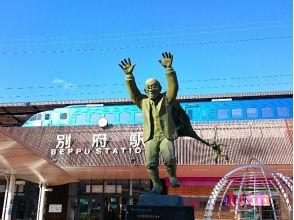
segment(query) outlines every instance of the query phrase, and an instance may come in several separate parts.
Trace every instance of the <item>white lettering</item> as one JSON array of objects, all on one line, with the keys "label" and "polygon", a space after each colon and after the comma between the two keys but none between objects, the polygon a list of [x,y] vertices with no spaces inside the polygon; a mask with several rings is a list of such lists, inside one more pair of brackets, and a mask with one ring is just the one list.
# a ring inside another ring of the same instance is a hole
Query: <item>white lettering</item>
[{"label": "white lettering", "polygon": [[122,153],[125,153],[127,149],[125,148],[121,148]]},{"label": "white lettering", "polygon": [[73,149],[71,148],[67,150],[67,154],[70,155],[72,152],[73,154]]},{"label": "white lettering", "polygon": [[140,147],[136,147],[135,149],[135,153],[138,154],[139,154],[143,151],[142,150]]},{"label": "white lettering", "polygon": [[139,147],[141,143],[142,144],[144,145],[143,136],[143,132],[134,132],[136,133],[131,133],[130,136],[130,147]]},{"label": "white lettering", "polygon": [[60,134],[62,135],[57,135],[57,139],[58,143],[57,142],[56,148],[65,148],[67,149],[71,147],[71,134]]},{"label": "white lettering", "polygon": [[56,155],[57,151],[56,153],[56,149],[51,149],[51,156],[52,156]]},{"label": "white lettering", "polygon": [[108,154],[110,149],[111,148],[103,148],[105,149],[105,153]]},{"label": "white lettering", "polygon": [[96,147],[96,148],[100,146],[101,147],[103,148],[106,147],[107,143],[107,134],[103,133],[99,133],[97,134],[93,134],[92,139],[92,148]]},{"label": "white lettering", "polygon": [[114,148],[113,150],[113,154],[118,154],[118,152],[117,148]]},{"label": "white lettering", "polygon": [[101,148],[97,148],[96,150],[96,154],[100,154],[99,155],[102,153],[102,149]]},{"label": "white lettering", "polygon": [[82,150],[79,148],[76,149],[76,153],[78,156],[79,152],[80,154]]},{"label": "white lettering", "polygon": [[84,152],[87,156],[90,152],[91,151],[90,148],[86,148],[85,147]]}]

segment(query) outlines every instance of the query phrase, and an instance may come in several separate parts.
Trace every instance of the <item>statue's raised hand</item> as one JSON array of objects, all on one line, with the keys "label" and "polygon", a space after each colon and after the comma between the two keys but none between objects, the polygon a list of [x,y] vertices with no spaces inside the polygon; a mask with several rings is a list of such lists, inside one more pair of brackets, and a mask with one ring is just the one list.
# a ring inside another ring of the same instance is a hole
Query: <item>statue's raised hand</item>
[{"label": "statue's raised hand", "polygon": [[224,154],[222,150],[221,151],[221,146],[225,146],[222,144],[218,143],[215,141],[209,141],[209,146],[213,149],[214,153],[214,161],[216,165],[218,162],[218,158],[220,157],[224,157],[227,162],[229,161],[229,159],[228,155]]},{"label": "statue's raised hand", "polygon": [[133,70],[135,66],[136,65],[132,65],[131,62],[130,58],[126,59],[125,59],[121,61],[121,65],[120,63],[119,65],[125,73],[126,74],[132,74]]},{"label": "statue's raised hand", "polygon": [[169,52],[164,52],[163,54],[162,52],[163,59],[158,61],[160,62],[159,63],[165,68],[171,67],[172,65],[173,59],[173,55]]}]

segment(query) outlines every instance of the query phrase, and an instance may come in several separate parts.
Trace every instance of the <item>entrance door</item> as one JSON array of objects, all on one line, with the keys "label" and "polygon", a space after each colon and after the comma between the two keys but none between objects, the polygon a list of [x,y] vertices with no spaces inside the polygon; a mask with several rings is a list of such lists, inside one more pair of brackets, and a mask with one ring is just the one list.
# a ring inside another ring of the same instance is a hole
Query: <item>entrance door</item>
[{"label": "entrance door", "polygon": [[121,219],[120,217],[120,213],[119,198],[114,196],[104,197],[105,210],[105,214],[104,216],[106,220],[117,220]]},{"label": "entrance door", "polygon": [[89,196],[83,196],[79,198],[79,220],[103,220],[103,201],[102,197],[100,197],[92,195],[87,195]]},{"label": "entrance door", "polygon": [[89,219],[92,220],[103,220],[103,199],[100,197],[92,197],[91,200],[90,217]]}]

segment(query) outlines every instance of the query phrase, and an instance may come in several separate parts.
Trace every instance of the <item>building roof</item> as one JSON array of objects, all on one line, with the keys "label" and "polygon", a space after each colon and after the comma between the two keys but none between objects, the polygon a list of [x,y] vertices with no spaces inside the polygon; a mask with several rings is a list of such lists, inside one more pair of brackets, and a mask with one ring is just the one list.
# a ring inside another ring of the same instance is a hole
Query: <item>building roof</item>
[{"label": "building roof", "polygon": [[[35,182],[41,182],[51,185],[55,185],[78,181],[80,179],[143,179],[148,178],[143,158],[143,144],[131,143],[130,134],[143,131],[141,125],[132,126],[112,126],[103,129],[97,126],[32,127],[28,128],[18,127],[0,127],[0,174],[6,175],[15,174],[19,178]],[[256,158],[260,162],[277,172],[292,176],[293,168],[292,154],[293,150],[293,120],[261,120],[257,121],[229,122],[225,123],[201,123],[193,124],[193,128],[203,139],[214,140],[225,145],[222,150],[230,157],[230,162],[220,159],[218,165],[214,164],[213,152],[211,148],[189,137],[181,137],[175,141],[178,168],[177,173],[179,177],[222,177],[231,170]],[[107,144],[103,147],[99,139],[94,138],[93,134],[107,134]],[[162,177],[168,177],[161,160],[160,171]],[[142,151],[135,152],[137,145]]]},{"label": "building roof", "polygon": [[[0,126],[6,127],[15,126],[20,126],[26,121],[33,115],[42,111],[51,110],[55,108],[59,108],[64,107],[70,105],[95,104],[130,104],[132,100],[128,99],[93,99],[89,100],[53,101],[31,102],[4,103],[0,103]],[[222,99],[226,98],[239,99],[251,99],[259,97],[265,97],[269,98],[276,97],[292,97],[293,93],[292,91],[280,91],[278,92],[266,92],[244,93],[238,93],[218,94],[202,95],[186,96],[182,96],[178,97],[178,100],[189,101],[194,100],[205,101],[213,99]]]}]

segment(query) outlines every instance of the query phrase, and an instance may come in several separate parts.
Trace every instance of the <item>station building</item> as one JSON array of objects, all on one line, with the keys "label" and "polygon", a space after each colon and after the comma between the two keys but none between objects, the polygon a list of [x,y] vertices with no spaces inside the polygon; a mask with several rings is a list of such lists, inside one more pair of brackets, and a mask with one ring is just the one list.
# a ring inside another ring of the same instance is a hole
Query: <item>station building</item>
[{"label": "station building", "polygon": [[[106,127],[92,126],[31,127],[27,128],[20,127],[27,119],[36,113],[50,109],[76,104],[126,102],[130,100],[88,100],[86,101],[71,101],[1,104],[0,112],[0,207],[3,207],[1,214],[3,219],[94,219],[110,219],[113,214],[116,219],[125,219],[126,205],[136,204],[140,194],[149,191],[151,186],[144,164],[144,144],[140,136],[142,125],[115,125]],[[192,125],[195,131],[204,139],[214,139],[226,145],[224,151],[231,157],[229,162],[221,159],[217,165],[214,163],[212,150],[208,147],[195,140],[188,137],[181,137],[175,141],[178,167],[177,174],[182,186],[178,188],[171,188],[169,183],[168,176],[161,162],[160,173],[164,193],[170,195],[179,195],[183,197],[185,205],[193,206],[196,219],[202,219],[206,208],[208,199],[215,186],[225,174],[254,158],[266,165],[269,169],[292,178],[293,166],[293,123],[291,119],[284,120],[257,120],[215,123],[198,123]],[[274,199],[279,219],[288,219],[283,214],[285,207],[276,193]],[[233,207],[228,205],[223,208],[221,219],[233,219]],[[259,210],[266,219],[272,219],[267,206],[260,205]],[[291,91],[272,94],[262,94],[267,95],[292,97]],[[206,99],[212,99],[210,95],[193,98]],[[212,98],[225,98],[229,95],[219,95]],[[246,94],[246,96],[255,96],[257,94]],[[235,194],[234,190],[228,193]],[[245,95],[235,94],[237,96]]]}]

